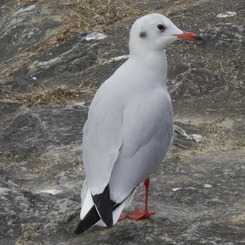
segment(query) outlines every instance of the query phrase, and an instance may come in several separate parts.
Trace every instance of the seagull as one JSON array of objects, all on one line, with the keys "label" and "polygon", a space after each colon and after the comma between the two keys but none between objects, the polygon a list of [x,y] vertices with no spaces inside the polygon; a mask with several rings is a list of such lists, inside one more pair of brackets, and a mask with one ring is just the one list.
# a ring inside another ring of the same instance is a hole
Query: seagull
[{"label": "seagull", "polygon": [[[166,86],[167,76],[167,61],[164,49],[171,43],[178,39],[202,40],[202,38],[194,33],[182,31],[173,24],[171,20],[161,14],[153,13],[144,16],[136,20],[132,26],[130,33],[129,46],[129,59],[118,68],[112,76],[103,83],[97,91],[90,105],[88,117],[83,129],[83,163],[86,176],[81,193],[81,204],[80,221],[74,233],[79,235],[94,225],[111,227],[119,220],[126,218],[137,219],[147,218],[156,212],[148,210],[148,198],[149,176],[156,171],[173,140],[173,116],[171,100]],[[145,208],[136,207],[132,213],[125,216],[120,216],[124,208],[128,206],[138,185],[144,181],[145,188]]]}]

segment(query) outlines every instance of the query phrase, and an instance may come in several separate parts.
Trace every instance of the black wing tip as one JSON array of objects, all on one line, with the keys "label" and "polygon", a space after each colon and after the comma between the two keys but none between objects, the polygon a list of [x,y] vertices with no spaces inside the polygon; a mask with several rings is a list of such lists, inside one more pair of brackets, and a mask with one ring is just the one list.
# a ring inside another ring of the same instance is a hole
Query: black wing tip
[{"label": "black wing tip", "polygon": [[81,234],[97,223],[98,221],[102,219],[102,220],[106,225],[107,227],[111,228],[113,225],[113,211],[124,202],[118,203],[116,203],[110,199],[110,196],[109,183],[105,188],[103,192],[101,194],[93,195],[92,196],[95,205],[91,208],[84,218],[78,223],[77,227],[74,232],[76,235]]},{"label": "black wing tip", "polygon": [[[78,235],[83,233],[97,223],[101,219],[97,211],[95,206],[93,206],[84,218],[84,219],[79,222],[76,229],[75,228],[74,234]],[[118,203],[114,203],[116,202],[111,201],[112,210],[114,211],[116,209],[124,202]],[[110,228],[113,226],[113,221],[109,219],[109,221],[107,220],[106,225],[109,229]]]},{"label": "black wing tip", "polygon": [[109,183],[105,188],[103,192],[99,194],[93,195],[92,196],[94,203],[96,206],[100,214],[101,218],[108,228],[113,226],[112,202],[110,198],[110,194]]},{"label": "black wing tip", "polygon": [[85,231],[87,230],[94,225],[101,219],[95,207],[96,206],[93,206],[86,215],[83,220],[82,220],[78,223],[77,227],[74,232],[76,235],[81,234]]},{"label": "black wing tip", "polygon": [[79,222],[79,225],[78,223],[76,230],[75,228],[74,234],[78,235],[84,233],[82,232],[86,231],[84,228],[83,221],[83,220]]}]

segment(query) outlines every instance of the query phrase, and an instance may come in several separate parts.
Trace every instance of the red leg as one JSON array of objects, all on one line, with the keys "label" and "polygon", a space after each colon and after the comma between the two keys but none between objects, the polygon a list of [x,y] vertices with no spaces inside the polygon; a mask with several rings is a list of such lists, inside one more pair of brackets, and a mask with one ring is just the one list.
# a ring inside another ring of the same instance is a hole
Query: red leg
[{"label": "red leg", "polygon": [[125,216],[120,217],[119,220],[122,220],[128,217],[128,218],[137,220],[147,218],[151,215],[155,214],[155,211],[149,211],[148,206],[148,200],[149,184],[150,182],[149,177],[144,181],[145,189],[145,208],[143,209],[137,206],[134,211],[130,214]]}]

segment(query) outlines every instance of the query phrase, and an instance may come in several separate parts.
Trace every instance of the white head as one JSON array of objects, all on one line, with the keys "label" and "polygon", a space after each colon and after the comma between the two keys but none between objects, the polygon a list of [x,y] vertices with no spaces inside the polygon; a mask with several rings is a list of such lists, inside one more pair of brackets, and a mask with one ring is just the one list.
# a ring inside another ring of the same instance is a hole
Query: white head
[{"label": "white head", "polygon": [[190,39],[195,40],[199,40],[202,38],[193,33],[184,32],[175,26],[171,20],[161,14],[153,13],[154,14],[149,14],[142,17],[136,20],[131,28],[130,37],[129,43],[130,53],[142,52],[151,50],[154,51],[162,50],[168,45],[179,38]]}]

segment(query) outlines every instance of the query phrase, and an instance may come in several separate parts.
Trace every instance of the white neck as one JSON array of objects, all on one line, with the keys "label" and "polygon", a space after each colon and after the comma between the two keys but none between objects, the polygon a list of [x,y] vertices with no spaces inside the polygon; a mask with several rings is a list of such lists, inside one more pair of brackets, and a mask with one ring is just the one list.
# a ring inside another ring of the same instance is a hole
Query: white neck
[{"label": "white neck", "polygon": [[152,50],[148,50],[148,53],[147,51],[143,52],[130,52],[130,59],[133,60],[143,67],[144,67],[144,69],[150,70],[157,74],[161,76],[163,82],[166,84],[167,76],[167,59],[165,54],[165,50],[161,51]]}]

